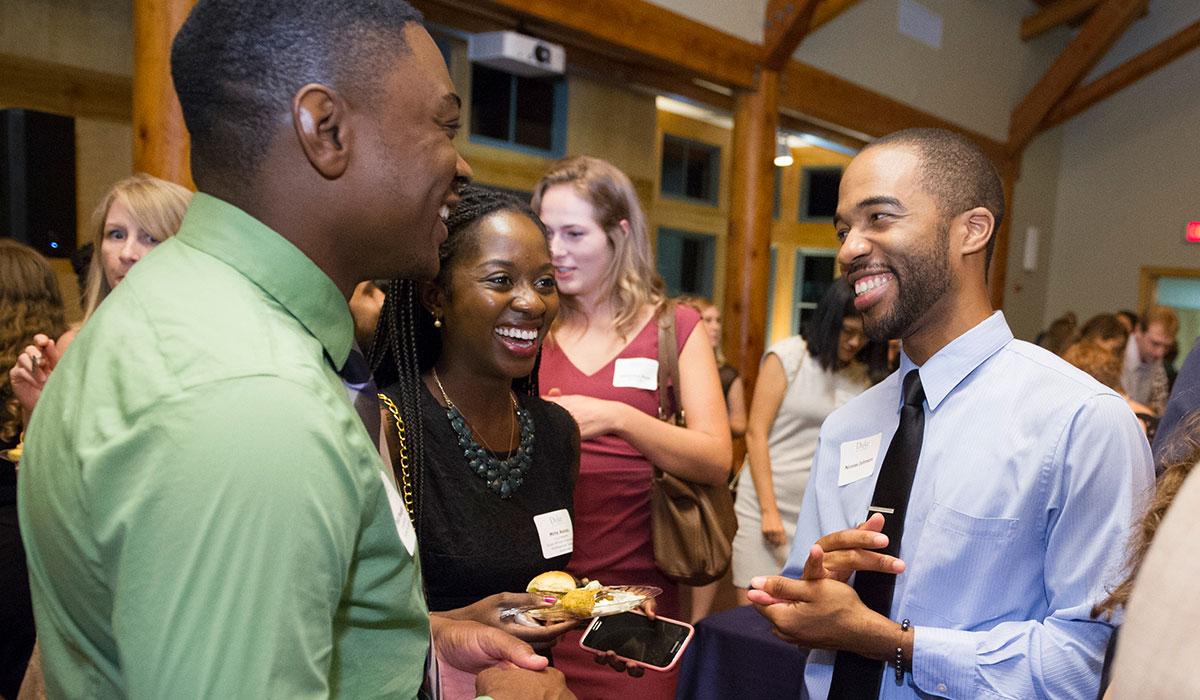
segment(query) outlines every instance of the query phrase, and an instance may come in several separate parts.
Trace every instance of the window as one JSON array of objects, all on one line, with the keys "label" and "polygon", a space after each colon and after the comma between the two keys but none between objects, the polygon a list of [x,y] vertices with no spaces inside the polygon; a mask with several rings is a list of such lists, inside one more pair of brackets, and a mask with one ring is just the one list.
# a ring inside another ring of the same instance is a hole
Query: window
[{"label": "window", "polygon": [[802,249],[796,251],[793,297],[794,310],[792,328],[793,334],[799,334],[803,332],[807,323],[814,313],[818,303],[832,283],[836,275],[836,250],[814,249]]},{"label": "window", "polygon": [[530,151],[546,156],[561,157],[565,152],[566,116],[566,81],[561,78],[534,78],[514,75],[501,70],[473,63],[471,82],[470,128],[473,141]]},{"label": "window", "polygon": [[842,172],[841,168],[804,168],[801,176],[802,186],[799,211],[800,221],[824,221],[832,219],[836,212],[838,192]]},{"label": "window", "polygon": [[711,299],[713,292],[715,260],[715,235],[660,228],[657,237],[657,269],[665,284],[669,295],[676,296],[683,294],[696,295]]},{"label": "window", "polygon": [[774,169],[773,211],[773,219],[778,220],[780,216],[781,204],[782,168],[777,166]]},{"label": "window", "polygon": [[718,201],[719,187],[720,155],[719,147],[664,134],[662,149],[661,192],[665,195],[716,205]]}]

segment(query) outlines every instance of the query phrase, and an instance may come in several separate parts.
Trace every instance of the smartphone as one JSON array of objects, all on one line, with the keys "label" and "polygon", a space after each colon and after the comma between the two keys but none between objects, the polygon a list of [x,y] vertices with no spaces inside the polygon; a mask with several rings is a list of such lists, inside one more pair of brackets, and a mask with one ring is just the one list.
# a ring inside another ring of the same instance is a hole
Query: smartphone
[{"label": "smartphone", "polygon": [[658,616],[653,620],[638,612],[624,612],[608,616],[595,618],[579,641],[580,646],[590,651],[601,653],[611,651],[623,660],[634,661],[643,666],[660,671],[667,671],[675,666],[694,634],[694,628],[690,624]]}]

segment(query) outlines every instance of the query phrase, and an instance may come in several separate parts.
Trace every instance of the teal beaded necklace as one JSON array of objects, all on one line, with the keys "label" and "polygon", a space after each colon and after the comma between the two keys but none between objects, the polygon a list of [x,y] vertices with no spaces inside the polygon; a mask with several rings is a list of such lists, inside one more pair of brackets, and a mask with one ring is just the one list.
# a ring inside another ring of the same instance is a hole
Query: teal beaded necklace
[{"label": "teal beaded necklace", "polygon": [[520,405],[510,391],[509,396],[516,414],[516,421],[520,427],[518,446],[506,459],[499,459],[489,447],[481,446],[475,438],[475,433],[464,416],[450,399],[435,369],[432,374],[446,404],[446,414],[471,471],[486,482],[489,489],[504,499],[510,498],[520,486],[531,468],[534,443],[534,425],[528,411]]}]

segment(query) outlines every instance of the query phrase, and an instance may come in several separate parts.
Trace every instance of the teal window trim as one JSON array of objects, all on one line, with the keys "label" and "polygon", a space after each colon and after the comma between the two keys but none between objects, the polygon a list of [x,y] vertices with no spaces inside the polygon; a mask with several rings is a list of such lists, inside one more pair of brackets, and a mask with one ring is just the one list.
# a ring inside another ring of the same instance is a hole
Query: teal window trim
[{"label": "teal window trim", "polygon": [[817,301],[803,301],[803,289],[805,280],[804,273],[804,259],[811,257],[819,257],[836,258],[838,249],[812,248],[799,248],[795,251],[792,298],[792,312],[791,331],[793,335],[799,335],[802,329],[801,322],[801,312],[805,309],[816,309]]},{"label": "teal window trim", "polygon": [[[684,194],[666,191],[662,186],[666,179],[662,177],[662,164],[660,160],[660,195],[665,198],[689,203],[715,207],[719,206],[720,191],[721,155],[721,149],[718,145],[679,136],[673,134],[663,133],[663,142],[671,141],[683,147],[684,153],[684,165],[685,171]],[[709,196],[702,198],[686,196],[686,169],[689,153],[693,147],[711,154],[711,165],[708,175],[708,184]]]},{"label": "teal window trim", "polygon": [[[717,236],[715,234],[664,227],[658,227],[656,238],[655,265],[671,296],[682,294],[695,294],[712,299],[715,287],[716,257]],[[698,241],[703,247],[703,261],[701,269],[697,270],[699,276],[697,289],[689,291],[682,289],[682,275],[681,260],[675,257],[676,251],[681,252],[683,241]],[[664,256],[671,253],[670,259]]]}]

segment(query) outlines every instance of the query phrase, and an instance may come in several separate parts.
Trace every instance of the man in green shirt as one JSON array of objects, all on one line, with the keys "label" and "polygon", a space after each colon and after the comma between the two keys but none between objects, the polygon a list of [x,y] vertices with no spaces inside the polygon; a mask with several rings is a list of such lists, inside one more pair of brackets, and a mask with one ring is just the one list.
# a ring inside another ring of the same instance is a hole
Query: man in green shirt
[{"label": "man in green shirt", "polygon": [[351,350],[352,323],[346,300],[360,279],[433,274],[457,182],[470,174],[452,144],[460,107],[440,54],[412,8],[400,0],[200,0],[174,43],[171,68],[192,140],[193,176],[199,188],[179,233],[137,266],[88,323],[51,377],[32,420],[18,489],[47,689],[53,698],[284,697],[417,697],[432,637],[444,659],[479,675],[478,690],[500,698],[569,697],[560,676],[527,646],[489,626],[427,617],[411,525],[390,477],[336,375]]}]

